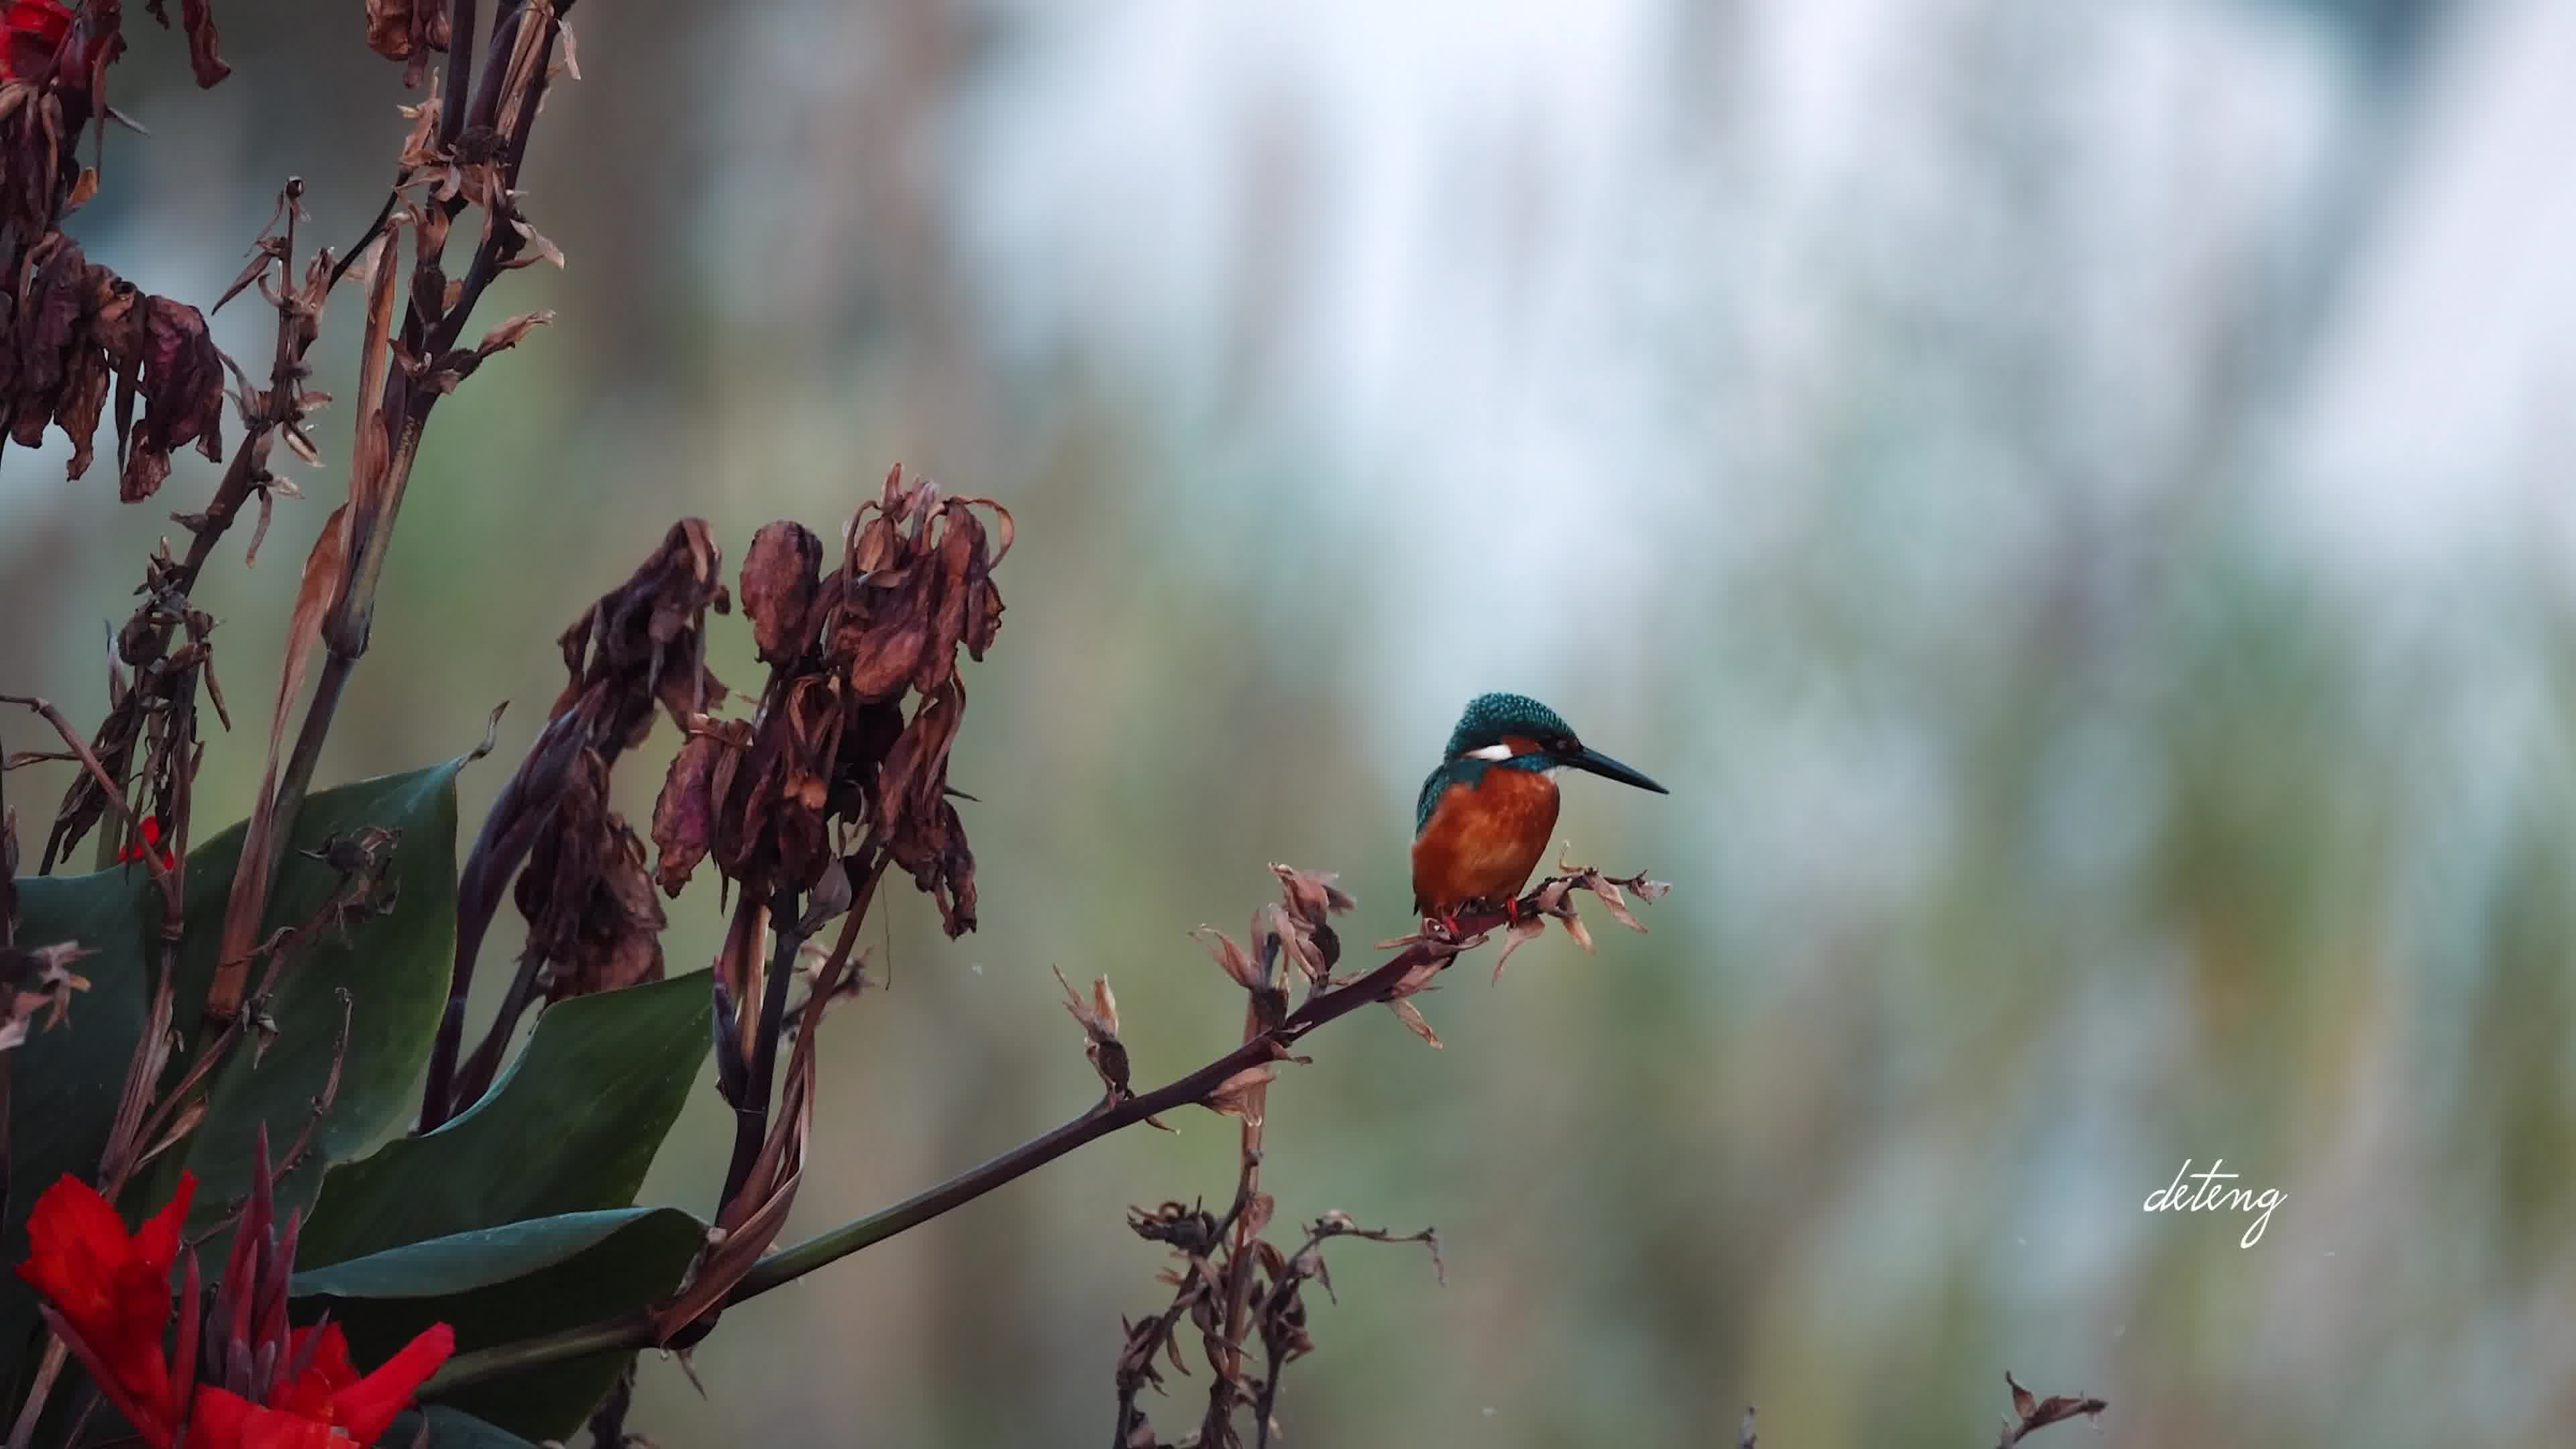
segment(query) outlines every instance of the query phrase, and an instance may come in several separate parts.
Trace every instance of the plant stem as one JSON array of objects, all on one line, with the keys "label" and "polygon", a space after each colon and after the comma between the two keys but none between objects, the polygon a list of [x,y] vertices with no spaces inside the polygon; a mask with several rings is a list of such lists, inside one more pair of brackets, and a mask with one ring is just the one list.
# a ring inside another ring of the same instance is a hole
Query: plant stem
[{"label": "plant stem", "polygon": [[782,886],[772,894],[768,909],[775,942],[765,981],[744,1100],[736,1102],[737,1133],[725,1183],[717,1201],[721,1208],[743,1190],[766,1142],[773,1094],[777,1043],[783,1028],[788,987],[793,977],[796,955],[804,938],[799,929],[800,894],[793,886]]}]

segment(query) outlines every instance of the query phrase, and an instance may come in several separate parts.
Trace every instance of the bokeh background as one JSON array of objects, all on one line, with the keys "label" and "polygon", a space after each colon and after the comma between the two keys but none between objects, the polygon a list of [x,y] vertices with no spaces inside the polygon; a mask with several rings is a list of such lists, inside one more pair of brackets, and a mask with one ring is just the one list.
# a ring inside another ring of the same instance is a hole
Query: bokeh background
[{"label": "bokeh background", "polygon": [[[1331,1209],[1445,1238],[1445,1289],[1414,1250],[1348,1245],[1280,1415],[1296,1445],[1727,1444],[1747,1402],[1777,1449],[1987,1442],[2003,1380],[2110,1399],[2094,1443],[2369,1446],[2566,1444],[2576,1417],[2576,631],[2576,345],[2576,10],[2556,0],[1653,0],[1232,6],[960,0],[720,6],[625,0],[575,12],[584,80],[554,93],[527,175],[531,211],[572,262],[507,278],[485,309],[561,314],[439,409],[413,485],[373,639],[321,773],[340,780],[459,753],[505,697],[504,753],[525,748],[560,680],[552,636],[687,512],[709,516],[733,556],[773,516],[832,527],[896,460],[1017,512],[1001,647],[978,669],[958,764],[984,883],[984,930],[952,945],[907,895],[872,944],[892,988],[833,1019],[815,1155],[791,1237],[876,1208],[1076,1113],[1096,1091],[1048,968],[1114,979],[1142,1077],[1164,1079],[1232,1041],[1241,1004],[1186,932],[1242,923],[1277,860],[1343,871],[1361,941],[1403,930],[1412,792],[1469,694],[1522,688],[1673,788],[1666,800],[1575,777],[1560,830],[1576,858],[1674,880],[1647,936],[1533,945],[1495,988],[1473,964],[1423,1003],[1448,1044],[1431,1053],[1380,1012],[1336,1024],[1272,1096],[1269,1179],[1289,1220]],[[1160,1304],[1160,1251],[1122,1229],[1125,1205],[1229,1190],[1233,1124],[1198,1113],[1099,1146],[728,1317],[685,1378],[648,1360],[635,1424],[666,1444],[1044,1445],[1103,1439],[1121,1316]],[[117,98],[153,136],[110,135],[106,187],[75,227],[93,255],[157,292],[211,301],[294,171],[323,237],[347,242],[373,211],[400,136],[398,69],[364,54],[355,0],[332,8],[219,6],[234,79],[199,95],[173,42],[137,46]],[[119,509],[110,467],[67,487],[58,443],[0,467],[0,680],[99,713],[105,635],[168,508],[198,507],[217,471],[189,454],[153,506]],[[210,823],[244,810],[298,564],[347,471],[345,412],[252,572],[234,541],[206,584],[235,720],[200,786]],[[2254,1249],[2243,1217],[2142,1212],[2187,1158],[2289,1194]],[[706,1211],[729,1128],[710,1086],[658,1163],[647,1196]],[[705,886],[673,906],[672,969],[704,963],[719,919]],[[344,294],[319,357],[320,385],[349,398],[356,309]],[[619,771],[640,816],[672,738]],[[260,356],[264,314],[221,313],[222,344]],[[718,673],[755,677],[737,620]],[[507,771],[468,774],[469,820]]]}]

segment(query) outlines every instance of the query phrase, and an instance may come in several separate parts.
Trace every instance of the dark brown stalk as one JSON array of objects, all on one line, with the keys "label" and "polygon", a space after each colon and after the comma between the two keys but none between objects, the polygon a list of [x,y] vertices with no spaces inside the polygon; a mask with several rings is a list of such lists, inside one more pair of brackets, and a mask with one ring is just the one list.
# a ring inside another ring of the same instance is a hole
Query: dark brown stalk
[{"label": "dark brown stalk", "polygon": [[458,1070],[466,1006],[482,942],[512,879],[546,827],[564,775],[582,747],[579,717],[569,712],[550,722],[494,802],[460,873],[456,945],[449,996],[428,1067],[419,1131],[430,1131],[478,1099],[497,1072],[499,1051],[515,1024],[515,1015],[506,1009],[461,1079]]},{"label": "dark brown stalk", "polygon": [[[383,362],[382,404],[356,426],[382,428],[385,452],[380,479],[352,478],[348,542],[339,592],[321,632],[328,654],[286,768],[266,811],[267,872],[272,874],[292,832],[348,677],[367,647],[378,584],[428,416],[442,390],[422,384],[398,357]],[[558,13],[520,5],[506,26],[496,17],[492,60],[484,76],[485,90],[499,87],[492,109],[505,113],[497,198],[456,303],[447,307],[437,273],[446,230],[434,211],[415,265],[399,336],[409,356],[426,363],[452,351],[485,287],[525,246],[511,201],[559,32]],[[251,925],[233,927],[227,937],[254,928],[267,883],[262,875],[248,902]],[[452,222],[465,205],[462,193],[437,205]],[[388,243],[377,265],[396,266],[395,248]],[[499,63],[506,31],[509,47],[506,66]],[[538,27],[533,36],[522,33],[532,15]],[[469,45],[471,37],[452,37],[451,45]]]},{"label": "dark brown stalk", "polygon": [[777,1042],[784,1025],[787,998],[797,955],[804,938],[799,929],[800,897],[794,887],[781,887],[769,900],[769,919],[776,939],[763,984],[761,1004],[743,1098],[734,1104],[737,1131],[727,1176],[717,1202],[728,1203],[744,1188],[768,1138],[769,1116],[773,1098]]},{"label": "dark brown stalk", "polygon": [[443,80],[440,143],[445,147],[454,145],[461,124],[472,73],[473,40],[478,19],[476,0],[451,0],[450,15],[449,64]]}]

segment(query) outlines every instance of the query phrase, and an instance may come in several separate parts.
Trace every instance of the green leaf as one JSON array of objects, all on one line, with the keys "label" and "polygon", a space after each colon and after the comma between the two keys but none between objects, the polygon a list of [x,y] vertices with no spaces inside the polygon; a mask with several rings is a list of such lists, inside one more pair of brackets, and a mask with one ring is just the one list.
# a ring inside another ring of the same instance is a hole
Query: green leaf
[{"label": "green leaf", "polygon": [[[704,1240],[704,1224],[672,1208],[626,1208],[560,1215],[427,1240],[297,1274],[292,1289],[301,1319],[322,1308],[345,1327],[361,1367],[380,1362],[435,1322],[451,1324],[460,1354],[630,1314],[674,1292]],[[448,1403],[510,1432],[533,1439],[562,1438],[576,1430],[612,1384],[628,1353],[611,1351],[460,1389]]]},{"label": "green leaf", "polygon": [[427,1449],[537,1449],[531,1442],[463,1412],[443,1405],[433,1405],[399,1415],[379,1443],[388,1446],[412,1446],[418,1442],[424,1423],[428,1429]]},{"label": "green leaf", "polygon": [[[375,824],[401,830],[393,871],[400,895],[392,915],[352,922],[346,937],[328,932],[295,955],[268,1010],[280,1033],[259,1062],[242,1049],[217,1070],[205,1120],[180,1152],[128,1192],[128,1206],[165,1201],[183,1164],[202,1180],[193,1227],[214,1226],[247,1189],[257,1128],[264,1122],[281,1157],[315,1120],[313,1106],[329,1072],[343,1018],[338,989],[351,990],[350,1039],[341,1083],[331,1111],[315,1125],[308,1158],[279,1182],[279,1213],[309,1202],[327,1165],[362,1149],[404,1117],[443,1008],[453,951],[456,807],[454,783],[463,759],[309,796],[293,836],[296,849],[316,849],[331,835]],[[10,1109],[11,1191],[0,1233],[0,1263],[24,1258],[23,1222],[38,1195],[66,1172],[94,1180],[128,1062],[141,1035],[157,953],[158,894],[140,866],[78,876],[21,878],[21,942],[76,940],[100,950],[78,967],[94,985],[75,999],[65,1027],[31,1035],[14,1062]],[[244,829],[237,824],[189,853],[177,997],[182,1032],[208,987]],[[309,918],[336,888],[337,872],[290,849],[282,862],[262,934]],[[22,1355],[35,1319],[32,1293],[12,1274],[0,1274],[0,1379]],[[219,1272],[226,1239],[203,1245],[203,1259]]]},{"label": "green leaf", "polygon": [[333,1167],[300,1242],[300,1264],[329,1264],[423,1240],[521,1220],[629,1205],[709,1052],[709,975],[701,972],[564,1002],[545,1011],[524,1051],[495,1088],[472,1109],[428,1135],[391,1141],[367,1158]]},{"label": "green leaf", "polygon": [[[220,1222],[249,1190],[258,1130],[265,1123],[273,1151],[282,1158],[310,1125],[310,1155],[277,1183],[277,1216],[310,1204],[328,1166],[360,1152],[408,1117],[444,1008],[454,953],[457,809],[454,780],[467,758],[309,796],[278,874],[261,934],[307,922],[329,901],[340,880],[335,870],[299,853],[372,824],[400,829],[391,878],[398,893],[391,915],[355,921],[345,933],[327,928],[294,953],[269,1010],[279,1033],[258,1061],[239,1049],[218,1071],[206,1119],[188,1141],[186,1163],[202,1183],[190,1226],[199,1231]],[[214,974],[219,925],[244,834],[236,825],[190,856],[189,936],[183,947],[178,999],[183,1004],[202,1001]],[[332,1107],[317,1122],[313,1110],[333,1068],[345,1014],[338,992],[351,992],[346,1053]],[[202,1249],[217,1263],[227,1237]]]}]

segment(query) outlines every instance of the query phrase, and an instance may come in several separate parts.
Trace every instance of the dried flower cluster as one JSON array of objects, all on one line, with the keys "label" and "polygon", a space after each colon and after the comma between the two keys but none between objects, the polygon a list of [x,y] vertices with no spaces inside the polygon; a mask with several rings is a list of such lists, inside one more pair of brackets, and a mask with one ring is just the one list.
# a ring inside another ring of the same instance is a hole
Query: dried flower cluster
[{"label": "dried flower cluster", "polygon": [[[103,99],[110,66],[125,50],[120,6],[92,4],[75,13],[51,0],[18,0],[7,8],[0,86],[0,236],[9,239],[0,281],[0,405],[11,441],[36,447],[48,425],[59,426],[73,445],[69,476],[79,478],[94,460],[93,439],[114,387],[121,497],[130,502],[150,497],[168,477],[172,452],[193,442],[210,460],[222,458],[223,364],[198,309],[143,291],[104,266],[93,264],[59,228],[64,216],[97,192],[98,174],[77,164],[83,131],[109,114]],[[186,0],[187,33],[200,85],[212,86],[229,70],[215,53],[216,33],[203,0]]]},{"label": "dried flower cluster", "polygon": [[[1349,1236],[1387,1243],[1418,1242],[1429,1247],[1436,1273],[1446,1281],[1435,1229],[1406,1234],[1360,1227],[1347,1213],[1333,1211],[1308,1224],[1303,1242],[1287,1252],[1260,1236],[1272,1216],[1274,1200],[1250,1187],[1258,1162],[1247,1155],[1241,1189],[1225,1216],[1210,1215],[1202,1206],[1166,1202],[1154,1211],[1130,1208],[1129,1227],[1142,1238],[1168,1244],[1179,1264],[1158,1276],[1175,1290],[1165,1310],[1141,1321],[1121,1320],[1126,1336],[1113,1373],[1118,1397],[1116,1443],[1127,1449],[1152,1449],[1162,1443],[1137,1402],[1144,1387],[1165,1393],[1161,1364],[1188,1375],[1179,1332],[1184,1319],[1197,1331],[1212,1380],[1206,1412],[1197,1431],[1176,1443],[1204,1449],[1233,1449],[1243,1443],[1236,1424],[1239,1410],[1251,1410],[1255,1445],[1266,1446],[1277,1429],[1274,1411],[1284,1367],[1313,1350],[1303,1292],[1310,1281],[1333,1293],[1322,1249],[1327,1240]],[[1265,1364],[1258,1374],[1248,1369],[1246,1349],[1257,1339]],[[1229,1309],[1229,1298],[1238,1283],[1248,1286],[1245,1309]]]},{"label": "dried flower cluster", "polygon": [[[948,496],[926,481],[907,481],[898,466],[852,521],[835,569],[822,575],[823,547],[813,534],[792,520],[769,524],[755,536],[741,575],[741,601],[770,674],[753,724],[700,724],[671,770],[654,815],[659,881],[674,895],[703,858],[745,889],[814,890],[831,861],[852,855],[847,838],[862,830],[938,904],[950,935],[974,929],[974,860],[947,786],[947,764],[966,705],[956,663],[960,648],[979,660],[998,634],[1002,604],[990,573],[1011,544],[1011,516],[991,500]],[[920,700],[907,722],[898,703],[908,690]],[[977,510],[992,509],[996,533],[989,534]]]}]

